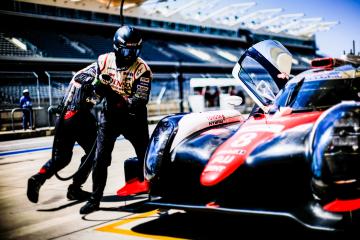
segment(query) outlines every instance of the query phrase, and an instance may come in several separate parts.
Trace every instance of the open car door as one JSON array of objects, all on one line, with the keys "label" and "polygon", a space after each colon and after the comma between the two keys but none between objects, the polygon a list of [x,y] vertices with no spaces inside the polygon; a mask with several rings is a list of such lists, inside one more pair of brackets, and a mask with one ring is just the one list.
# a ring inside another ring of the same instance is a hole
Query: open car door
[{"label": "open car door", "polygon": [[241,81],[241,85],[249,95],[262,110],[267,113],[270,110],[268,106],[272,104],[276,95],[285,85],[289,77],[292,61],[292,56],[288,50],[283,45],[277,41],[270,40],[266,40],[256,44],[247,50],[245,52],[240,58],[238,62],[235,66],[232,73],[235,78]]}]

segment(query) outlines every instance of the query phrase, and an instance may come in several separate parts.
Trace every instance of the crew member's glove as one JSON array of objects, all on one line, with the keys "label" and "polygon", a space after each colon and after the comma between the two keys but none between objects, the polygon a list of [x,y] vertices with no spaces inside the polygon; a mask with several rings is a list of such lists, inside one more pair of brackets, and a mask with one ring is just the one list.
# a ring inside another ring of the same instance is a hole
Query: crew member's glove
[{"label": "crew member's glove", "polygon": [[126,101],[127,101],[128,113],[131,118],[135,119],[136,117],[136,108],[133,101],[133,98],[127,98]]},{"label": "crew member's glove", "polygon": [[95,78],[91,84],[93,88],[93,98],[100,99],[101,99],[105,96],[110,83],[111,83],[112,79],[108,74],[101,74],[96,78]]},{"label": "crew member's glove", "polygon": [[102,99],[95,91],[93,91],[89,94],[90,96],[86,98],[86,102],[90,103],[94,105],[96,105],[100,103]]},{"label": "crew member's glove", "polygon": [[129,116],[133,118],[134,119],[136,119],[136,116],[140,114],[140,115],[142,114],[144,109],[146,105],[146,103],[144,103],[144,101],[135,97],[131,97],[127,99],[128,109]]},{"label": "crew member's glove", "polygon": [[109,85],[112,81],[112,79],[110,75],[106,74],[100,74],[97,78],[96,77],[92,83],[92,85],[97,86],[101,85],[101,84],[105,85]]}]

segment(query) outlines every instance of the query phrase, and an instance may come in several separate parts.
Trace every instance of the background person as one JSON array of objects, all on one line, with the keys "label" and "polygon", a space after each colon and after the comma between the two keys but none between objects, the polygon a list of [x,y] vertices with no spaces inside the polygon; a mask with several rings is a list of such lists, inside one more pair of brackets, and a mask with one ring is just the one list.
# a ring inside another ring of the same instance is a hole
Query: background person
[{"label": "background person", "polygon": [[32,122],[32,103],[28,88],[23,90],[23,95],[20,99],[20,108],[25,109],[23,110],[22,125],[23,129],[26,130],[29,128],[33,129]]},{"label": "background person", "polygon": [[242,102],[241,105],[245,105],[246,103],[246,97],[244,93],[241,89],[239,89],[236,94],[238,96],[242,98]]},{"label": "background person", "polygon": [[230,85],[229,90],[228,92],[230,96],[234,96],[238,94],[237,93],[235,89],[235,86],[231,86]]},{"label": "background person", "polygon": [[241,89],[236,90],[236,87],[234,86],[230,86],[229,89],[229,95],[232,96],[237,96],[241,97],[243,101],[242,101],[241,105],[245,105],[246,102],[245,95]]}]

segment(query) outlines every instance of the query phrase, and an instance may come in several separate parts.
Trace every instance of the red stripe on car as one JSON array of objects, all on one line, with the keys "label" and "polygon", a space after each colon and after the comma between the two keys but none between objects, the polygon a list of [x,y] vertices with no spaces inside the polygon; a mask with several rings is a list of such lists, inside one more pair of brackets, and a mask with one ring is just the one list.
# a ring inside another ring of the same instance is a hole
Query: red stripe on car
[{"label": "red stripe on car", "polygon": [[341,200],[337,199],[327,204],[322,208],[325,210],[331,212],[348,212],[360,209],[360,198],[356,199],[346,200]]}]

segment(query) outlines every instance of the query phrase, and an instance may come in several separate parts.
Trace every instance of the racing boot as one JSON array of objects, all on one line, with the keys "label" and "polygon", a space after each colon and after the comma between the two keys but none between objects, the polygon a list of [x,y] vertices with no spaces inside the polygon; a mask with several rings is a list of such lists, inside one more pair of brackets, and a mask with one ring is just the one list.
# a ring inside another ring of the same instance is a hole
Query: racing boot
[{"label": "racing boot", "polygon": [[143,180],[142,163],[139,161],[137,157],[133,157],[126,160],[125,159],[124,165],[125,179],[126,183],[124,187],[120,188],[117,192],[117,195],[123,197],[137,194],[146,193],[149,191],[149,184],[147,181]]},{"label": "racing boot", "polygon": [[69,185],[67,193],[67,198],[70,200],[86,200],[90,198],[91,194],[90,192],[85,191],[80,188],[82,187],[73,183]]},{"label": "racing boot", "polygon": [[46,178],[44,174],[37,173],[28,179],[27,192],[27,196],[30,201],[37,204],[39,195],[39,190],[46,180]]},{"label": "racing boot", "polygon": [[149,189],[149,182],[145,180],[141,181],[140,182],[139,178],[134,178],[126,182],[125,186],[120,189],[117,191],[117,195],[123,197],[138,194],[144,193],[148,193]]},{"label": "racing boot", "polygon": [[100,202],[92,198],[90,198],[88,202],[80,209],[80,214],[88,214],[93,212],[99,210],[99,208]]}]

